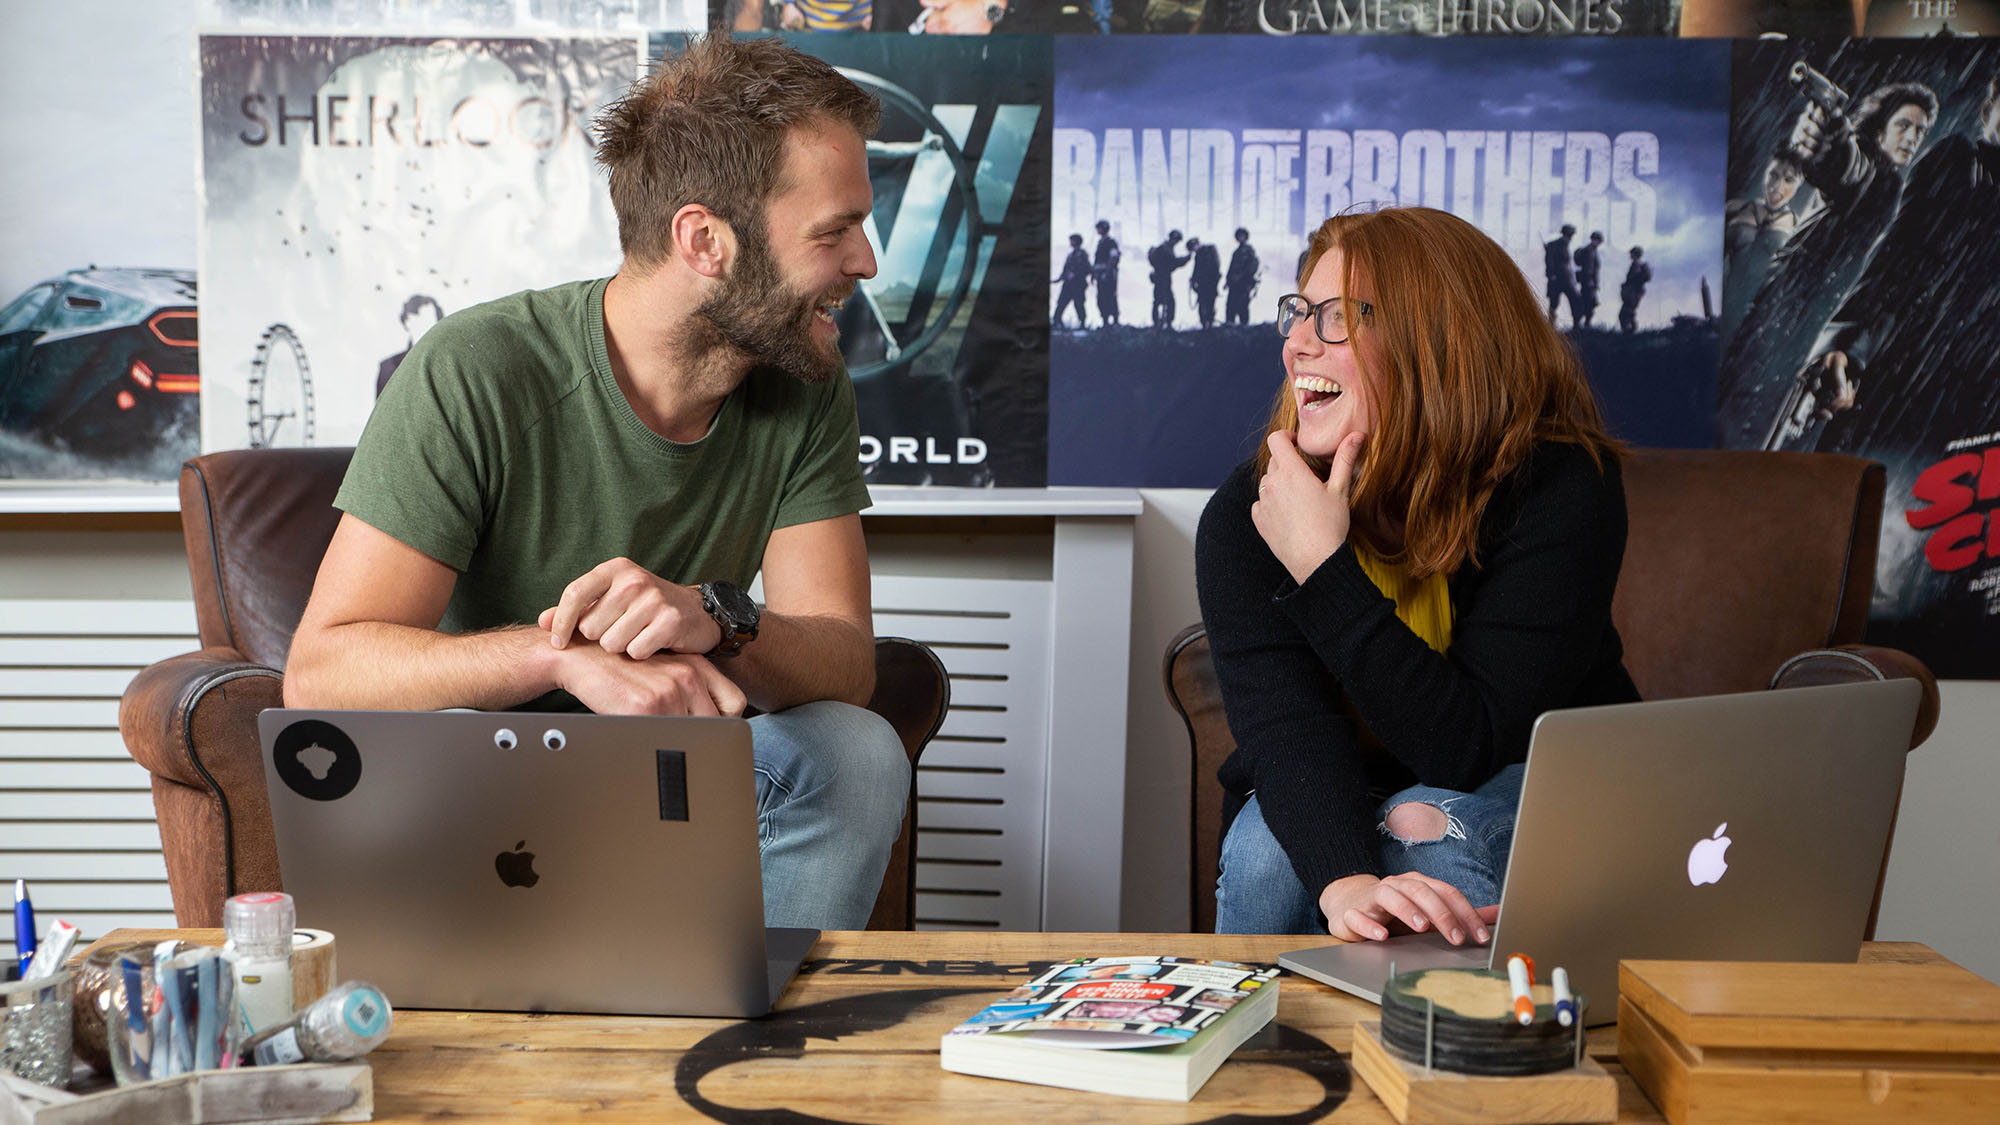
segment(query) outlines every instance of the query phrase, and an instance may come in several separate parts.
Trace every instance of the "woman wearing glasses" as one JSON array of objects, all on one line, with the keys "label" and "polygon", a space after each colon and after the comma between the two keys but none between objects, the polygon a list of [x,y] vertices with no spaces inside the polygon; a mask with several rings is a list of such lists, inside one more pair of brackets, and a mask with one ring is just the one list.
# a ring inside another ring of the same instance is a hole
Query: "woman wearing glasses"
[{"label": "woman wearing glasses", "polygon": [[1196,541],[1201,608],[1237,749],[1219,772],[1229,796],[1217,896],[1219,932],[1327,933],[1352,941],[1436,929],[1455,943],[1487,940],[1498,902],[1532,721],[1548,709],[1637,699],[1609,613],[1627,528],[1617,455],[1572,352],[1546,318],[1518,264],[1475,227],[1441,210],[1397,208],[1330,218],[1311,238],[1297,292],[1278,301],[1285,379],[1258,455],[1235,470],[1206,506]]}]

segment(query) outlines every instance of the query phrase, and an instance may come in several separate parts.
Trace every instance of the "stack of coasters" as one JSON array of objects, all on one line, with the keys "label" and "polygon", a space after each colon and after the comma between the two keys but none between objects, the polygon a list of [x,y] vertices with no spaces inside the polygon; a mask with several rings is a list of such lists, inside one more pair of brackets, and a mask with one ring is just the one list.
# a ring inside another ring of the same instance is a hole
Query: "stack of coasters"
[{"label": "stack of coasters", "polygon": [[[1611,1076],[1581,1052],[1582,1034],[1579,1022],[1565,1028],[1557,1020],[1550,988],[1534,985],[1535,1019],[1525,1026],[1515,1019],[1507,973],[1494,970],[1436,969],[1397,974],[1383,985],[1381,1020],[1356,1024],[1352,1066],[1403,1125],[1517,1125],[1534,1122],[1596,1122],[1616,1119],[1618,1090]],[[1579,1011],[1588,1000],[1578,995]]]},{"label": "stack of coasters", "polygon": [[1840,964],[1628,961],[1620,962],[1619,1060],[1673,1125],[1790,1120],[1831,1123],[1990,1123],[2000,1119],[2000,987],[1949,962]]}]

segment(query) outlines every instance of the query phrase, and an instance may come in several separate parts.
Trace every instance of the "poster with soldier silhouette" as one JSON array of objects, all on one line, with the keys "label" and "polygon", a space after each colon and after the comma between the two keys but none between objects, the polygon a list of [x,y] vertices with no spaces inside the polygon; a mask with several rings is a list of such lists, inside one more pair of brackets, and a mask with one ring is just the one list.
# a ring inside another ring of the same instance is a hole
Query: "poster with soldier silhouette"
[{"label": "poster with soldier silhouette", "polygon": [[610,274],[619,262],[616,225],[604,179],[593,165],[589,123],[637,77],[640,43],[635,37],[559,39],[207,35],[200,37],[201,448],[352,444],[403,354],[439,317],[512,292]]},{"label": "poster with soldier silhouette", "polygon": [[1869,639],[1913,652],[1942,677],[1992,677],[2000,672],[2000,387],[2000,129],[2000,42],[1981,39],[1740,43],[1735,47],[1724,347],[1718,390],[1719,443],[1727,447],[1832,451],[1867,456],[1888,467]]},{"label": "poster with soldier silhouette", "polygon": [[1345,208],[1387,203],[1443,208],[1472,221],[1509,251],[1580,353],[1617,436],[1644,446],[1710,445],[1726,142],[1728,44],[1670,40],[1340,40],[1115,37],[1058,40],[1049,262],[1051,484],[1212,487],[1253,450],[1284,376],[1274,313],[1279,297],[1296,290],[1300,257],[1314,228]]}]

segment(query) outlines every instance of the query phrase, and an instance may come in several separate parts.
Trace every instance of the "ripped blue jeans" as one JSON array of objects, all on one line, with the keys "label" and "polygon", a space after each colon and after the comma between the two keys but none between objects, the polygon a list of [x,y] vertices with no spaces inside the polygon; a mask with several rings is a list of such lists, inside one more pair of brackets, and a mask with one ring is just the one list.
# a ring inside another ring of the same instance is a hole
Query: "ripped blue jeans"
[{"label": "ripped blue jeans", "polygon": [[[1382,802],[1376,813],[1383,873],[1416,871],[1457,887],[1475,907],[1498,903],[1507,863],[1525,766],[1514,763],[1470,793],[1419,785],[1400,790]],[[1300,882],[1283,850],[1268,829],[1254,794],[1232,822],[1222,844],[1217,889],[1217,933],[1326,933],[1318,907],[1319,888],[1306,889]],[[1388,830],[1386,822],[1391,809],[1410,802],[1433,805],[1446,813],[1446,827],[1442,838],[1428,841],[1402,841]]]}]

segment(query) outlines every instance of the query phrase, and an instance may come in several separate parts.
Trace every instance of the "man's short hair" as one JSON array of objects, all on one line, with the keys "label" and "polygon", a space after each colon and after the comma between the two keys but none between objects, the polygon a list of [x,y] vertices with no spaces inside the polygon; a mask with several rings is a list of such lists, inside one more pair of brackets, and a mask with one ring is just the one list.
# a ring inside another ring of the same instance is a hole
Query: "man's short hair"
[{"label": "man's short hair", "polygon": [[1243,227],[1239,227],[1235,229],[1234,236],[1239,241],[1247,240],[1249,236],[1249,231]]},{"label": "man's short hair", "polygon": [[428,306],[439,320],[444,316],[442,308],[434,298],[425,294],[415,294],[408,298],[402,308],[399,319],[401,323],[407,326],[411,318],[421,309]]},{"label": "man's short hair", "polygon": [[1072,233],[1069,237],[1070,243],[1074,246],[1080,246],[1084,240],[1080,233]]},{"label": "man's short hair", "polygon": [[1108,233],[1110,225],[1108,221],[1100,219],[1095,223],[1095,228],[1100,234]]},{"label": "man's short hair", "polygon": [[1938,106],[1937,98],[1927,86],[1912,82],[1897,82],[1883,85],[1870,92],[1856,106],[1851,115],[1857,135],[1872,143],[1886,127],[1891,117],[1906,104],[1916,106],[1924,115],[1927,128],[1935,122]]},{"label": "man's short hair", "polygon": [[1571,224],[1565,223],[1560,227],[1560,233],[1565,236],[1573,236],[1576,230],[1575,226]]},{"label": "man's short hair", "polygon": [[622,253],[641,267],[655,266],[672,256],[671,218],[687,204],[701,204],[730,224],[740,238],[764,239],[763,214],[769,199],[780,191],[786,139],[794,129],[828,123],[849,127],[864,138],[873,134],[879,123],[882,103],[823,61],[774,38],[735,39],[718,32],[693,39],[681,55],[663,60],[598,117],[596,161],[608,170]]}]

